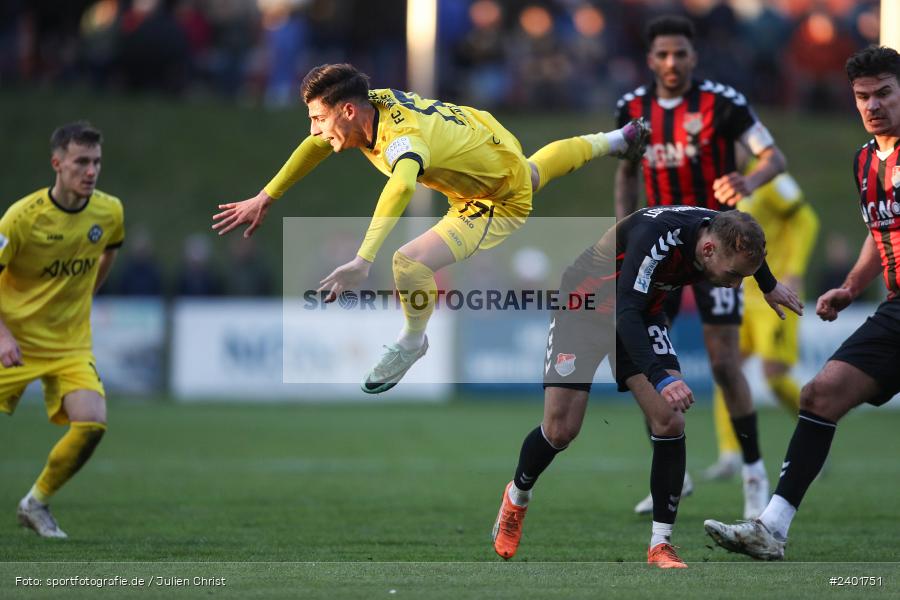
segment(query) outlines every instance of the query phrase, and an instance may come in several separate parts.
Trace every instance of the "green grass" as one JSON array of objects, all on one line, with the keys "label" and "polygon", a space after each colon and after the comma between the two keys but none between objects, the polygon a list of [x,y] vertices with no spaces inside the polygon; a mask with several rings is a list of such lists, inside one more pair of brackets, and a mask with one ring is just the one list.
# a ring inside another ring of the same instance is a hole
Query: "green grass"
[{"label": "green grass", "polygon": [[[822,594],[896,594],[900,579],[900,550],[896,512],[900,413],[888,410],[853,413],[839,427],[827,474],[813,485],[792,528],[787,563],[762,565],[711,547],[702,529],[703,518],[737,519],[742,497],[738,482],[698,484],[694,495],[682,502],[674,541],[692,568],[677,574],[658,572],[644,566],[649,521],[631,514],[632,505],[648,491],[650,451],[636,407],[609,399],[592,403],[580,438],[546,472],[538,485],[519,554],[508,564],[493,555],[488,536],[503,485],[511,477],[522,438],[540,420],[540,404],[471,399],[446,405],[209,405],[181,406],[165,402],[113,403],[109,434],[89,464],[57,497],[53,509],[71,539],[60,542],[43,540],[15,526],[14,505],[32,482],[61,429],[47,425],[37,401],[26,402],[12,419],[1,419],[0,504],[8,517],[0,519],[0,596],[48,597],[52,590],[14,587],[14,577],[131,576],[228,577],[227,588],[178,588],[175,595],[226,594],[242,597],[512,598],[516,597],[585,598],[616,592],[629,597],[652,597],[662,590],[684,597],[765,596],[816,597]],[[696,473],[714,459],[710,411],[699,405],[688,416],[689,469]],[[773,481],[794,425],[774,409],[761,411],[763,449]],[[881,588],[831,588],[828,576],[882,575]],[[80,588],[66,593],[137,594],[138,590]],[[174,590],[155,586],[139,593],[166,597]]]}]

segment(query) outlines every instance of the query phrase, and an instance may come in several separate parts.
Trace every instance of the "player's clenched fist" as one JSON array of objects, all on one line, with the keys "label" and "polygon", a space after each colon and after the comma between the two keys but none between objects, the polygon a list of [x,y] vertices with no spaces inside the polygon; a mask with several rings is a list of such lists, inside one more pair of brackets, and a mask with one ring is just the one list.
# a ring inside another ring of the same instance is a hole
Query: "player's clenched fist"
[{"label": "player's clenched fist", "polygon": [[853,299],[851,292],[843,288],[837,288],[828,291],[818,298],[816,309],[816,313],[823,321],[832,321],[836,320],[838,313],[849,305]]},{"label": "player's clenched fist", "polygon": [[663,399],[674,409],[684,411],[688,410],[694,401],[692,392],[686,383],[682,380],[676,380],[665,386],[661,392]]},{"label": "player's clenched fist", "polygon": [[751,194],[745,177],[737,172],[733,172],[716,179],[713,184],[713,189],[716,199],[722,204],[729,206],[734,206],[743,198]]}]

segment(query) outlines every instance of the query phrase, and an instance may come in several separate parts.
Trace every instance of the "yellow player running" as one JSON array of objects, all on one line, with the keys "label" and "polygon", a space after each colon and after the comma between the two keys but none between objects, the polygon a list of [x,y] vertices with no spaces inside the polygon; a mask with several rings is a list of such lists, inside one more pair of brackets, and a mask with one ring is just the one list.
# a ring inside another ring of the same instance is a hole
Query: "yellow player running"
[{"label": "yellow player running", "polygon": [[389,178],[375,207],[374,216],[356,257],[327,276],[320,283],[331,299],[364,281],[380,247],[410,201],[417,182],[447,196],[450,206],[446,215],[428,231],[401,247],[393,256],[394,282],[399,290],[406,323],[396,343],[387,347],[384,356],[362,382],[363,392],[378,393],[391,389],[427,350],[426,325],[434,309],[436,287],[434,272],[495,246],[524,224],[532,208],[532,196],[554,179],[575,170],[593,158],[609,154],[636,160],[645,150],[648,131],[639,119],[614,132],[586,135],[553,142],[526,159],[518,140],[487,111],[421,98],[417,94],[391,89],[369,89],[368,77],[349,64],[329,64],[314,68],[305,76],[300,90],[311,120],[310,133],[270,183],[252,199],[221,205],[213,226],[221,235],[247,222],[246,238],[261,224],[270,205],[330,154],[358,147],[369,161]]},{"label": "yellow player running", "polygon": [[[785,172],[758,189],[750,197],[739,202],[738,208],[752,215],[761,225],[766,235],[768,250],[767,259],[776,278],[792,289],[801,293],[803,277],[817,236],[819,221],[815,211],[805,200],[798,183]],[[761,357],[766,382],[780,404],[795,417],[799,412],[800,387],[790,372],[798,359],[799,316],[789,313],[784,321],[772,313],[755,281],[748,280],[744,287],[744,318],[740,331],[740,351],[745,359],[753,355]],[[713,399],[714,419],[719,451],[718,460],[704,471],[704,478],[708,480],[729,479],[740,472],[742,462],[740,449],[720,388],[716,386]]]},{"label": "yellow player running", "polygon": [[50,452],[46,465],[27,495],[19,502],[17,514],[19,522],[43,537],[66,538],[48,508],[49,499],[79,470],[90,457],[107,429],[105,395],[92,352],[90,317],[93,294],[104,282],[124,237],[123,206],[118,199],[95,189],[101,166],[101,133],[84,121],[59,127],[51,136],[51,164],[56,174],[55,185],[32,193],[13,204],[0,220],[0,363],[0,411],[11,415],[27,385],[38,378],[42,382],[47,413],[51,422],[70,427]]}]

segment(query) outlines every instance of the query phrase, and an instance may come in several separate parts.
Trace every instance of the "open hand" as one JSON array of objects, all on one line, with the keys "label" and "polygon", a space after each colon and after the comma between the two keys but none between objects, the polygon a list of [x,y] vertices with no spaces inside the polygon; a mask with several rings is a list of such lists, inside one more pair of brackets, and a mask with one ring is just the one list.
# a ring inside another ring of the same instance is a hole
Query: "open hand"
[{"label": "open hand", "polygon": [[244,223],[250,224],[244,232],[243,237],[248,239],[264,220],[269,207],[275,200],[262,190],[257,196],[243,201],[217,205],[221,211],[213,216],[213,221],[219,221],[212,226],[212,230],[217,230],[219,235],[224,235]]},{"label": "open hand", "polygon": [[317,289],[317,293],[327,290],[330,292],[324,302],[333,302],[344,290],[358,287],[368,276],[371,265],[371,263],[360,257],[356,256],[353,260],[337,268],[320,282],[321,286]]},{"label": "open hand", "polygon": [[765,300],[769,305],[778,315],[783,320],[787,317],[781,308],[782,305],[795,313],[802,316],[804,306],[795,291],[780,282],[778,282],[775,288],[770,292],[764,295]]}]

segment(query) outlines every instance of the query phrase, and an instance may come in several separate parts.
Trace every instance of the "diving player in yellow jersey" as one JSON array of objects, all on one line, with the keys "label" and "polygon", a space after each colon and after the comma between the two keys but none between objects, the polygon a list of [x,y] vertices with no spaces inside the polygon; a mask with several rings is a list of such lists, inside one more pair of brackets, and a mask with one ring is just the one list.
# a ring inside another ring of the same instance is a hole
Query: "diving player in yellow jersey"
[{"label": "diving player in yellow jersey", "polygon": [[84,121],[59,127],[51,136],[51,165],[57,175],[53,187],[41,189],[12,204],[0,220],[0,357],[0,411],[11,415],[27,385],[38,378],[42,381],[46,411],[51,422],[70,427],[50,452],[46,465],[29,492],[19,503],[17,514],[19,522],[43,537],[66,538],[48,508],[49,499],[79,470],[90,457],[107,429],[105,395],[92,352],[90,317],[93,293],[103,284],[124,239],[123,206],[118,199],[95,189],[101,168],[101,133]]},{"label": "diving player in yellow jersey", "polygon": [[[738,209],[751,214],[761,225],[766,235],[768,251],[767,259],[774,276],[793,290],[802,290],[802,281],[819,228],[819,220],[813,208],[806,202],[796,181],[786,172],[754,191],[752,196],[738,202]],[[795,417],[799,412],[800,387],[790,372],[798,359],[799,316],[788,313],[786,319],[772,318],[771,311],[755,281],[748,280],[744,287],[744,318],[740,333],[740,351],[745,358],[756,355],[761,358],[767,384],[779,403]],[[719,451],[718,461],[704,470],[704,478],[708,480],[728,479],[741,471],[740,449],[720,389],[716,386],[713,401],[715,427]],[[746,162],[747,156],[738,149],[738,161]]]},{"label": "diving player in yellow jersey", "polygon": [[368,393],[378,393],[391,389],[427,350],[426,325],[435,307],[435,271],[497,245],[524,224],[531,210],[532,195],[554,179],[581,167],[586,161],[608,154],[635,160],[643,154],[649,131],[639,119],[614,132],[586,135],[553,142],[526,159],[517,139],[486,111],[421,98],[412,93],[389,89],[369,89],[368,77],[349,64],[329,64],[314,68],[305,76],[300,89],[311,120],[310,133],[268,185],[255,198],[221,205],[213,226],[221,235],[244,223],[250,223],[243,236],[248,237],[261,224],[271,203],[334,151],[359,148],[370,162],[389,178],[375,207],[373,218],[356,257],[324,278],[320,290],[330,292],[331,299],[364,281],[380,247],[410,201],[417,182],[446,195],[450,204],[448,212],[433,228],[401,247],[393,256],[394,279],[407,322],[396,343],[388,347],[382,359],[366,377],[361,389]]}]

